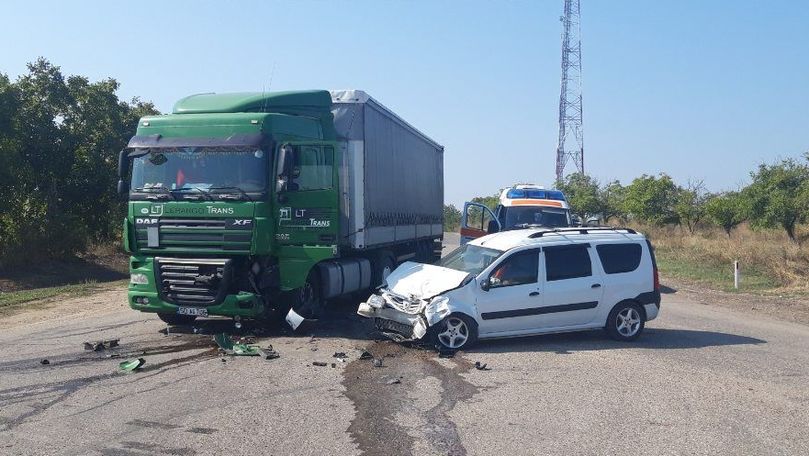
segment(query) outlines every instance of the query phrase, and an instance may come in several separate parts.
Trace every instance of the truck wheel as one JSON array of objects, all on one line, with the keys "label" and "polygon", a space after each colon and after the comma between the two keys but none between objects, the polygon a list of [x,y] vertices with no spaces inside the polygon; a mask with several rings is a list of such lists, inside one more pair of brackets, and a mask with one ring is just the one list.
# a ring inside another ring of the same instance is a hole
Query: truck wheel
[{"label": "truck wheel", "polygon": [[385,280],[395,268],[395,264],[391,255],[389,252],[382,252],[373,266],[375,267],[372,288],[375,288],[383,284]]},{"label": "truck wheel", "polygon": [[323,303],[321,295],[319,275],[313,269],[309,274],[304,285],[291,293],[291,307],[300,315],[305,318],[317,318],[323,310]]},{"label": "truck wheel", "polygon": [[158,317],[163,321],[168,324],[173,326],[190,325],[196,320],[196,316],[183,315],[162,313],[158,313]]}]

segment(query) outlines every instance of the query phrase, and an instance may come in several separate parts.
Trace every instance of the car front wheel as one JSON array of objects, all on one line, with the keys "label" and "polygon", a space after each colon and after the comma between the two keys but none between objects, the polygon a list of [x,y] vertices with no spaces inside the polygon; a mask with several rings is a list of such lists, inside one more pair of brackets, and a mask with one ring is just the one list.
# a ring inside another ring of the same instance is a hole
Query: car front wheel
[{"label": "car front wheel", "polygon": [[433,330],[433,339],[435,343],[440,349],[447,350],[458,350],[468,348],[476,342],[477,338],[477,324],[472,318],[462,314],[451,314],[436,325]]},{"label": "car front wheel", "polygon": [[608,333],[613,339],[621,341],[631,341],[637,339],[643,331],[645,324],[645,320],[643,311],[638,304],[631,302],[625,302],[617,304],[610,313],[607,320],[606,329]]}]

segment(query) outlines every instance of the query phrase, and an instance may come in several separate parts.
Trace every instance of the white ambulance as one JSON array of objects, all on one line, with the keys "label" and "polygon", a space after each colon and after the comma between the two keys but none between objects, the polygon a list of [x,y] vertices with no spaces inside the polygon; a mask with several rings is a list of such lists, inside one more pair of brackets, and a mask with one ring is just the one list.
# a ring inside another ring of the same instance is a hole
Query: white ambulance
[{"label": "white ambulance", "polygon": [[570,210],[568,203],[563,193],[559,190],[549,189],[533,184],[517,184],[502,191],[497,205],[494,211],[482,204],[468,201],[464,206],[460,231],[461,237],[460,243],[463,245],[474,239],[493,233],[517,229],[534,228],[556,228],[572,226]]}]

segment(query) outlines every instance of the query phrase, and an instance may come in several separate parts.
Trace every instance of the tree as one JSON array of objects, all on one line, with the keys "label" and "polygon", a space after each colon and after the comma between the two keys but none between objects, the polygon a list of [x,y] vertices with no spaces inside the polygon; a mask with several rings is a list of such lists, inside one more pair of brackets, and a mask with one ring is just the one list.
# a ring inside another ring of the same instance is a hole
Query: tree
[{"label": "tree", "polygon": [[761,164],[757,171],[751,173],[752,182],[743,192],[747,206],[749,219],[753,227],[772,228],[778,227],[783,228],[792,242],[800,243],[796,235],[796,225],[809,221],[809,166],[791,159],[786,159],[772,165]]},{"label": "tree", "polygon": [[708,218],[723,229],[728,237],[730,237],[731,230],[741,223],[745,220],[745,212],[742,201],[741,195],[737,192],[728,192],[713,196],[706,201],[705,206],[705,211]]},{"label": "tree", "polygon": [[60,68],[41,58],[28,65],[28,72],[12,82],[4,75],[0,75],[0,207],[0,260],[7,264],[9,259],[42,255],[54,257],[68,255],[81,250],[90,242],[110,241],[118,236],[125,206],[118,198],[115,190],[117,155],[134,133],[140,115],[157,113],[153,105],[135,99],[130,103],[120,101],[116,95],[119,85],[113,78],[93,83],[81,76],[64,77]]},{"label": "tree", "polygon": [[571,208],[571,212],[579,217],[583,222],[590,216],[599,214],[603,210],[599,200],[599,185],[597,180],[585,174],[579,173],[574,173],[565,177],[563,181],[557,183],[557,188],[563,192]]},{"label": "tree", "polygon": [[599,188],[598,194],[598,198],[601,216],[604,223],[607,223],[610,219],[614,217],[622,220],[626,218],[626,212],[624,211],[625,187],[622,186],[619,181],[615,180]]},{"label": "tree", "polygon": [[661,225],[678,222],[678,218],[674,209],[678,194],[677,187],[668,175],[662,173],[658,176],[642,175],[625,188],[623,207],[626,214],[637,220],[657,225]]},{"label": "tree", "polygon": [[705,189],[702,181],[693,181],[689,180],[685,187],[678,188],[674,210],[681,226],[685,225],[691,235],[693,234],[696,227],[705,215],[705,203],[709,196]]},{"label": "tree", "polygon": [[461,211],[452,204],[445,204],[443,208],[443,212],[444,224],[443,226],[444,232],[454,232],[459,230],[461,219]]}]

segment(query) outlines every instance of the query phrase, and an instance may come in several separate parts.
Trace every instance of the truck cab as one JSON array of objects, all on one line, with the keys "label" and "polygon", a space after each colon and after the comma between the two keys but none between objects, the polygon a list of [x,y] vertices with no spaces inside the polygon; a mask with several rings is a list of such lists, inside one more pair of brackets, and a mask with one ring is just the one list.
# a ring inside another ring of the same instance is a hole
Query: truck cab
[{"label": "truck cab", "polygon": [[572,220],[568,203],[563,192],[553,189],[549,189],[533,184],[517,184],[501,191],[497,206],[492,210],[484,204],[473,202],[464,203],[460,232],[462,245],[474,239],[497,232],[519,229],[543,227],[547,228],[572,227]]}]

